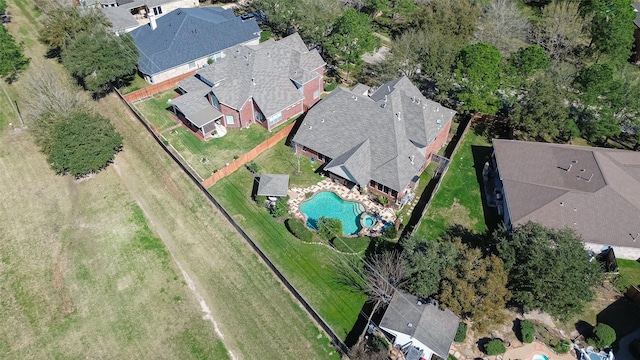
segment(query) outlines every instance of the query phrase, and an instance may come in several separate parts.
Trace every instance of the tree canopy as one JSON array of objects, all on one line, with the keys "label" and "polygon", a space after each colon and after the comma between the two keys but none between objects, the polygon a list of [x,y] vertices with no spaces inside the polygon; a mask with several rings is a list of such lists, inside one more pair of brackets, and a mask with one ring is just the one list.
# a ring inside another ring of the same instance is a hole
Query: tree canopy
[{"label": "tree canopy", "polygon": [[81,32],[68,46],[62,53],[63,64],[68,71],[79,79],[81,84],[87,89],[95,93],[102,93],[108,90],[112,84],[117,84],[119,80],[130,77],[135,71],[138,60],[138,52],[132,37],[128,34],[116,35],[103,29]]},{"label": "tree canopy", "polygon": [[633,34],[635,29],[634,20],[636,16],[634,11],[630,4],[629,0],[583,0],[580,2],[581,10],[584,15],[592,16],[590,31],[593,48],[601,55],[603,55],[615,63],[625,63],[630,57],[633,44]]},{"label": "tree canopy", "polygon": [[459,251],[451,241],[430,241],[415,237],[406,239],[402,244],[403,250],[403,259],[407,273],[406,289],[413,294],[426,298],[430,297],[438,293],[444,269],[449,265],[454,263]]},{"label": "tree canopy", "polygon": [[498,254],[504,262],[504,267],[508,274],[508,288],[512,291],[514,301],[525,310],[539,310],[544,311],[557,318],[564,319],[580,311],[585,303],[593,299],[595,285],[601,281],[602,271],[597,261],[591,261],[579,236],[573,231],[569,229],[557,230],[546,228],[541,225],[530,222],[509,232],[503,229],[494,233]]},{"label": "tree canopy", "polygon": [[500,106],[500,98],[498,92],[503,69],[503,59],[498,49],[491,45],[484,43],[477,43],[463,48],[458,56],[457,65],[455,71],[456,79],[461,87],[457,94],[458,100],[464,102],[463,109],[471,111],[479,111],[491,114],[495,114]]},{"label": "tree canopy", "polygon": [[16,77],[18,73],[24,70],[28,67],[29,59],[24,56],[22,45],[16,42],[12,35],[7,30],[5,26],[0,25],[0,77],[6,77],[11,82]]},{"label": "tree canopy", "polygon": [[85,31],[100,28],[104,28],[110,25],[104,14],[96,10],[73,6],[64,6],[50,9],[46,14],[39,32],[39,37],[40,41],[49,46],[52,52],[58,53],[67,47],[68,44],[79,34]]},{"label": "tree canopy", "polygon": [[364,53],[374,51],[379,45],[380,41],[373,33],[373,29],[369,17],[365,14],[359,14],[353,9],[347,9],[337,20],[329,37],[326,43],[327,50],[333,59],[343,63],[358,64],[361,62],[361,57]]},{"label": "tree canopy", "polygon": [[328,241],[340,236],[343,234],[343,226],[342,222],[338,219],[325,217],[324,216],[319,218],[317,224],[317,228],[318,232],[322,238]]}]

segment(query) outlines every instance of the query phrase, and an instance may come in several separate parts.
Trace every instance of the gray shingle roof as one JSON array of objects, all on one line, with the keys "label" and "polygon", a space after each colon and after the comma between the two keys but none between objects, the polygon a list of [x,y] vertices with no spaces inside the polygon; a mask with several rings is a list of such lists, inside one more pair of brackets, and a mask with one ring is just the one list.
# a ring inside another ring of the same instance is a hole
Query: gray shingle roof
[{"label": "gray shingle roof", "polygon": [[[347,178],[361,185],[365,185],[371,180],[375,181],[399,192],[403,191],[405,187],[417,173],[426,161],[424,147],[433,141],[443,127],[453,116],[455,112],[425,98],[409,80],[403,77],[384,85],[386,92],[376,91],[377,97],[368,97],[340,87],[310,109],[292,141],[316,151],[334,160],[327,164],[327,169],[340,176],[348,173]],[[365,157],[360,152],[365,141],[368,145],[369,154]],[[436,114],[432,110],[436,107],[440,109]],[[442,120],[437,123],[435,117]]]},{"label": "gray shingle roof", "polygon": [[111,23],[114,30],[119,31],[137,27],[139,24],[131,14],[127,8],[121,7],[105,7],[100,9]]},{"label": "gray shingle roof", "polygon": [[238,46],[228,51],[225,57],[219,61],[199,71],[196,76],[216,85],[212,90],[220,102],[238,110],[251,96],[262,112],[267,118],[303,99],[303,94],[292,82],[293,77],[302,84],[322,76],[314,71],[325,64],[316,50],[308,51],[299,34],[295,33],[278,41],[270,40],[255,46]]},{"label": "gray shingle roof", "polygon": [[635,2],[631,4],[631,5],[636,13],[636,17],[634,21],[634,23],[639,29],[640,27],[640,2]]},{"label": "gray shingle roof", "polygon": [[142,26],[132,31],[131,33],[139,50],[140,56],[138,67],[142,73],[152,75],[221,51],[242,43],[258,38],[260,30],[254,18],[244,21],[239,17],[235,17],[232,10],[215,7],[193,9],[177,9],[156,19],[157,27],[154,31],[148,26]]},{"label": "gray shingle roof", "polygon": [[277,174],[261,174],[257,191],[257,195],[266,196],[278,196],[283,197],[288,195],[288,191],[289,175]]},{"label": "gray shingle roof", "polygon": [[170,100],[169,101],[170,104],[176,106],[185,116],[192,123],[201,129],[205,125],[223,116],[223,114],[211,105],[204,95],[203,93],[191,92]]},{"label": "gray shingle roof", "polygon": [[494,139],[493,143],[500,177],[503,182],[506,204],[514,227],[532,220],[552,228],[570,228],[576,230],[586,242],[617,246],[640,247],[640,243],[633,241],[633,237],[640,231],[640,153],[632,151]]},{"label": "gray shingle roof", "polygon": [[204,94],[208,93],[212,88],[197,78],[192,76],[190,76],[178,82],[177,85],[183,90],[188,93],[194,93]]},{"label": "gray shingle roof", "polygon": [[[456,333],[459,321],[459,318],[449,310],[441,310],[435,301],[421,301],[421,305],[418,305],[419,298],[408,293],[398,290],[395,293],[387,309],[380,324],[380,327],[409,335],[427,346],[441,358],[446,358]],[[412,326],[407,326],[410,322]]]}]

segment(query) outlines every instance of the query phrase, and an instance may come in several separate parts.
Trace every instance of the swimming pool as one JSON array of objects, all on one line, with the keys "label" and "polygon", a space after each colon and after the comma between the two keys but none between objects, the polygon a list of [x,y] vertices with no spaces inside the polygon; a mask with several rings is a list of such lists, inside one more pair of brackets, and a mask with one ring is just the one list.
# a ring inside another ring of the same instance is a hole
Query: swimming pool
[{"label": "swimming pool", "polygon": [[362,217],[362,224],[366,227],[370,227],[376,224],[377,223],[377,219],[373,216],[368,214],[363,214]]},{"label": "swimming pool", "polygon": [[549,359],[546,355],[542,354],[535,354],[533,358],[531,359],[534,360],[549,360]]},{"label": "swimming pool", "polygon": [[356,235],[362,228],[360,223],[362,215],[365,209],[363,205],[357,202],[345,201],[333,192],[325,191],[316,194],[310,200],[306,201],[300,206],[300,210],[306,217],[306,225],[310,228],[317,230],[317,222],[320,217],[325,217],[339,219],[343,225],[343,235]]}]

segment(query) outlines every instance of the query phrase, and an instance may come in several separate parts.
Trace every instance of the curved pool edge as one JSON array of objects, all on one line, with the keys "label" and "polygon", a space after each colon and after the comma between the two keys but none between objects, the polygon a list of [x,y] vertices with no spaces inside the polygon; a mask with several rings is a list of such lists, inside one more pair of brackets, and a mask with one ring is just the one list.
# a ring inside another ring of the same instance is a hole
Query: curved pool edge
[{"label": "curved pool edge", "polygon": [[[319,194],[324,193],[331,193],[338,197],[341,201],[355,203],[362,207],[363,211],[357,218],[357,223],[359,223],[360,227],[359,231],[355,234],[347,235],[343,233],[342,236],[351,238],[360,236],[364,234],[366,235],[365,231],[365,227],[363,226],[361,217],[363,213],[372,216],[372,215],[368,210],[367,206],[361,202],[356,200],[351,200],[343,198],[340,194],[330,190],[319,190],[321,191],[316,191],[309,197],[305,197],[304,201],[302,201],[298,207],[298,211],[302,218],[303,224],[306,228],[317,233],[318,233],[318,230],[310,227],[307,225],[308,217],[306,213],[302,210],[302,206],[313,199]],[[374,226],[377,222],[377,218],[374,224]],[[371,227],[366,227],[367,229]]]}]

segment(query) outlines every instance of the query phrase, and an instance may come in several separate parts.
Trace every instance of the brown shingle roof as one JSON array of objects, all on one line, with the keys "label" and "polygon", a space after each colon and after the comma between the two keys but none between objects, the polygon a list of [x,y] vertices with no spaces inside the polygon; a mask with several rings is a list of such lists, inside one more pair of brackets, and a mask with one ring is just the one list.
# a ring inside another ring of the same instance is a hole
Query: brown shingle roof
[{"label": "brown shingle roof", "polygon": [[640,247],[640,243],[633,240],[640,231],[640,152],[599,148],[493,139],[493,144],[500,177],[503,182],[507,208],[514,226],[533,221],[554,228],[570,228],[576,230],[586,242],[617,246]]}]

